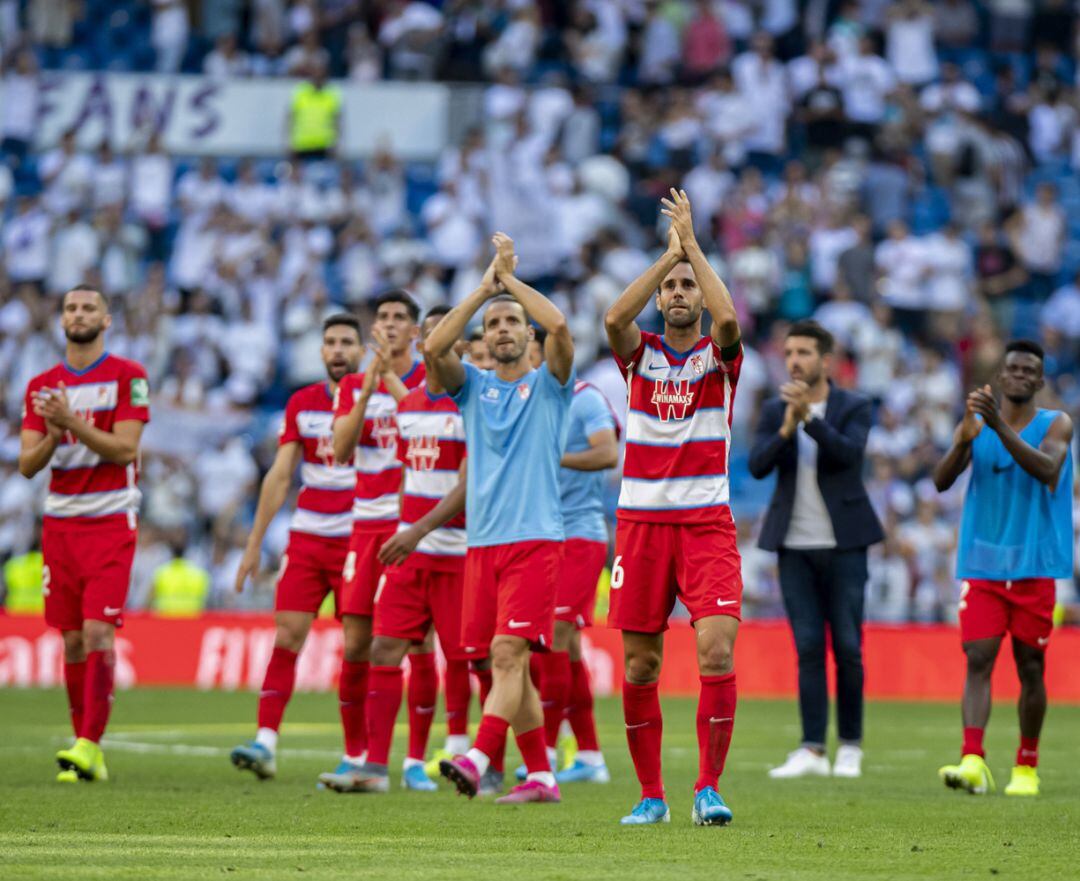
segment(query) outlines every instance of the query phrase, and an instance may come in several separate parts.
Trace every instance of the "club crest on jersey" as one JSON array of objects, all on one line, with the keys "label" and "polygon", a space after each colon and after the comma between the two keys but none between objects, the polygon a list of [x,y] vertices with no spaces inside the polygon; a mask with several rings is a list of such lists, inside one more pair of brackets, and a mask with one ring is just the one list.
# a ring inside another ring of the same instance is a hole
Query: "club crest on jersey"
[{"label": "club crest on jersey", "polygon": [[410,437],[406,456],[409,466],[415,471],[433,471],[441,453],[438,438],[433,436]]},{"label": "club crest on jersey", "polygon": [[376,417],[373,422],[371,434],[378,447],[382,449],[391,449],[395,448],[398,434],[396,423],[393,417]]},{"label": "club crest on jersey", "polygon": [[655,380],[651,398],[651,402],[657,409],[658,416],[663,423],[673,419],[680,420],[686,418],[687,411],[693,401],[694,394],[689,379],[678,380]]},{"label": "club crest on jersey", "polygon": [[690,360],[691,368],[696,375],[703,375],[705,371],[705,367],[704,360],[701,355],[694,355]]},{"label": "club crest on jersey", "polygon": [[317,441],[316,452],[316,457],[322,461],[325,466],[332,467],[335,463],[335,456],[333,446],[333,439],[332,435],[320,435]]},{"label": "club crest on jersey", "polygon": [[518,395],[521,400],[526,401],[530,397],[531,389],[529,385],[522,383],[516,389]]}]

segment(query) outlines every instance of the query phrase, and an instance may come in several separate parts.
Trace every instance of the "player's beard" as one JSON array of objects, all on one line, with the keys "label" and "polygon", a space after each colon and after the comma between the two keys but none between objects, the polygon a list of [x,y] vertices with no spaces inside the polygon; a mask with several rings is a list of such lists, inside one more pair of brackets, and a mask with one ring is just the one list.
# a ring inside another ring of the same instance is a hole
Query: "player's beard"
[{"label": "player's beard", "polygon": [[664,310],[664,319],[666,324],[672,327],[679,328],[691,327],[698,322],[701,316],[701,307],[696,309],[689,304],[684,307],[685,311],[674,317],[671,313],[671,306]]},{"label": "player's beard", "polygon": [[511,349],[501,348],[497,343],[494,347],[490,347],[493,358],[497,363],[506,364],[511,364],[521,359],[525,354],[527,350],[527,342],[519,345],[516,340]]},{"label": "player's beard", "polygon": [[82,345],[88,344],[93,342],[99,337],[103,330],[103,326],[99,326],[76,329],[76,328],[65,329],[65,337],[71,342]]},{"label": "player's beard", "polygon": [[335,383],[340,382],[347,374],[356,372],[357,365],[346,363],[336,364],[326,365],[327,375]]}]

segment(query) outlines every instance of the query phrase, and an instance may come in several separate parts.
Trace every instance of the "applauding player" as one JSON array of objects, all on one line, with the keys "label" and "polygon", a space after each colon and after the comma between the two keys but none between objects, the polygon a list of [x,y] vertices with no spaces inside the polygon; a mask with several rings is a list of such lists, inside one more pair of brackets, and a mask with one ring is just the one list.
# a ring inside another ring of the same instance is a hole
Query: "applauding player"
[{"label": "applauding player", "polygon": [[[661,773],[662,716],[658,693],[664,631],[677,594],[688,609],[695,630],[701,686],[697,717],[699,764],[692,815],[696,825],[724,825],[733,817],[716,790],[731,738],[736,701],[733,649],[739,620],[742,586],[734,524],[729,507],[728,464],[732,405],[742,360],[740,332],[732,299],[695,239],[689,201],[684,193],[673,190],[662,212],[671,219],[667,251],[624,291],[605,316],[611,349],[625,373],[630,392],[623,483],[618,506],[615,555],[612,571],[610,625],[623,631],[626,666],[624,713],[630,751],[642,789],[642,800],[621,822],[634,825],[669,821]],[[653,297],[664,319],[663,336],[642,332],[634,320]],[[702,308],[713,318],[710,336],[702,336]]]},{"label": "applauding player", "polygon": [[[402,661],[411,645],[421,645],[434,624],[446,659],[446,712],[452,736],[468,746],[467,717],[470,689],[468,659],[460,647],[463,566],[465,555],[465,433],[459,411],[431,371],[425,382],[398,403],[397,421],[400,434],[398,454],[404,468],[398,532],[379,550],[380,561],[386,565],[375,599],[374,631],[367,701],[368,753],[365,765],[342,774],[323,775],[324,783],[340,791],[385,792],[389,789],[388,763],[395,721],[403,697]],[[429,712],[410,716],[408,753],[404,761],[403,778],[408,788],[433,790],[437,787],[424,774],[424,757],[433,714]],[[450,309],[437,306],[428,313],[422,325],[422,340]]]},{"label": "applauding player", "polygon": [[[559,792],[546,754],[541,703],[529,675],[529,649],[546,651],[552,643],[556,591],[564,536],[559,489],[559,465],[565,441],[574,383],[573,344],[565,317],[549,300],[516,278],[512,240],[499,233],[494,238],[497,255],[479,287],[448,314],[432,332],[427,344],[432,369],[457,403],[464,419],[469,456],[467,500],[468,540],[465,574],[462,643],[474,658],[491,652],[493,683],[474,745],[466,754],[441,762],[441,771],[464,795],[476,796],[481,779],[512,725],[528,771],[528,779],[496,803],[559,801]],[[473,315],[487,302],[482,326],[497,367],[487,372],[462,362],[452,349]],[[531,316],[546,332],[546,364],[533,370],[527,355]],[[510,296],[496,296],[500,283]]]},{"label": "applauding player", "polygon": [[[343,570],[342,601],[338,608],[343,624],[343,658],[339,681],[339,703],[345,742],[345,754],[332,775],[338,775],[363,766],[367,735],[365,713],[374,598],[384,565],[377,558],[380,547],[396,532],[402,469],[397,457],[398,432],[395,417],[397,402],[424,380],[424,365],[413,358],[412,345],[418,333],[419,308],[404,291],[392,291],[378,298],[373,333],[377,352],[365,374],[350,374],[341,381],[335,400],[333,447],[337,463],[353,463],[356,470],[353,528]],[[434,676],[434,664],[425,665],[428,676]]]},{"label": "applauding player", "polygon": [[281,720],[294,688],[297,659],[324,598],[331,592],[340,615],[341,576],[352,530],[352,508],[356,474],[350,466],[335,464],[332,429],[333,402],[340,380],[357,370],[363,349],[359,321],[350,314],[334,314],[324,321],[321,355],[328,379],[295,391],[287,403],[277,454],[263,481],[253,525],[236,578],[236,592],[242,591],[247,578],[258,572],[262,542],[269,525],[286,499],[293,474],[300,462],[302,487],[291,523],[289,544],[282,559],[275,595],[275,641],[260,694],[258,710],[258,729],[254,741],[236,747],[229,758],[238,769],[250,769],[262,780],[276,775],[275,754]]},{"label": "applauding player", "polygon": [[1043,386],[1044,353],[1036,342],[1020,340],[1009,343],[998,379],[1003,397],[1000,405],[987,385],[970,393],[951,447],[932,474],[939,492],[949,488],[970,463],[972,474],[963,506],[956,573],[963,581],[959,610],[962,646],[968,663],[962,702],[963,738],[961,763],[940,768],[939,775],[947,786],[982,795],[995,787],[985,760],[983,738],[991,707],[991,675],[1004,635],[1011,634],[1014,660],[1022,688],[1019,702],[1020,744],[1006,795],[1033,796],[1039,793],[1038,744],[1047,705],[1045,682],[1045,651],[1052,633],[1056,578],[1073,577],[1073,466],[1070,451],[1073,435],[1072,421],[1065,412],[1036,407],[1035,396]]},{"label": "applauding player", "polygon": [[30,380],[25,398],[18,471],[29,479],[49,465],[52,469],[42,528],[43,584],[46,623],[62,632],[64,647],[64,674],[76,743],[57,753],[59,782],[104,781],[108,776],[100,745],[113,701],[115,629],[121,625],[136,544],[136,519],[141,497],[137,487],[139,446],[144,424],[149,421],[149,395],[146,371],[137,363],[104,352],[104,332],[112,325],[106,298],[93,287],[79,286],[67,292],[62,299],[61,325],[67,340],[64,361]]}]

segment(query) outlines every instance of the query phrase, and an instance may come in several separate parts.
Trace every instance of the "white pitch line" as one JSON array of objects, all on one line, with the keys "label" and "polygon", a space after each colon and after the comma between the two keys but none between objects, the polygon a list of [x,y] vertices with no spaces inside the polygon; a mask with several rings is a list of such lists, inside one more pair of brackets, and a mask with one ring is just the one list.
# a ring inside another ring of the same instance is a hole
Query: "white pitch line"
[{"label": "white pitch line", "polygon": [[[166,744],[142,742],[127,740],[118,740],[108,737],[103,740],[102,746],[107,750],[143,754],[206,757],[224,757],[229,755],[232,749],[177,743]],[[341,756],[339,752],[330,750],[283,748],[276,753],[282,757],[330,759]]]}]

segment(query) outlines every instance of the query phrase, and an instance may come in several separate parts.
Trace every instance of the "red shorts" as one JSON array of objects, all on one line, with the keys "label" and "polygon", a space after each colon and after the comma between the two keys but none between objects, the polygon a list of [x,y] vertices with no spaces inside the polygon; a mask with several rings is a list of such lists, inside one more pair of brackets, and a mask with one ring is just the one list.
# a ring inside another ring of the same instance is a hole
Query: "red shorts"
[{"label": "red shorts", "polygon": [[1053,627],[1053,613],[1056,595],[1054,578],[1039,578],[1009,581],[964,580],[958,608],[962,642],[1000,637],[1009,632],[1017,640],[1040,649],[1046,649]]},{"label": "red shorts", "polygon": [[592,625],[598,581],[607,559],[607,543],[582,539],[569,539],[564,542],[562,563],[556,598],[555,615],[556,620],[572,622],[579,630]]},{"label": "red shorts", "polygon": [[122,627],[123,609],[129,589],[132,564],[137,540],[137,531],[129,526],[125,518],[110,519],[99,524],[80,526],[51,527],[47,518],[42,529],[43,575],[46,624],[61,630],[80,630],[86,619],[103,621]]},{"label": "red shorts", "polygon": [[293,531],[282,559],[277,581],[274,611],[293,611],[317,614],[327,594],[333,593],[335,600],[335,609],[340,609],[342,600],[341,596],[342,574],[348,550],[348,539],[323,537]]},{"label": "red shorts", "polygon": [[688,609],[692,621],[715,615],[725,615],[740,619],[742,590],[741,563],[734,526],[729,512],[722,520],[719,514],[716,522],[678,524],[626,521],[617,522],[608,625],[621,630],[659,634],[667,629],[669,617],[677,596]]},{"label": "red shorts", "polygon": [[487,654],[491,641],[496,634],[525,638],[535,648],[550,647],[553,635],[555,599],[562,558],[562,543],[553,541],[529,541],[510,544],[468,549],[465,562],[462,643],[469,657],[481,657]]},{"label": "red shorts", "polygon": [[423,642],[430,628],[434,625],[444,655],[450,659],[468,659],[461,645],[463,586],[463,572],[442,571],[413,565],[387,567],[375,598],[373,635],[397,638],[419,644]]},{"label": "red shorts", "polygon": [[385,530],[371,531],[354,529],[349,540],[348,549],[343,568],[342,600],[337,614],[371,617],[374,612],[374,598],[385,567],[378,559],[379,549],[396,533],[396,523]]}]

